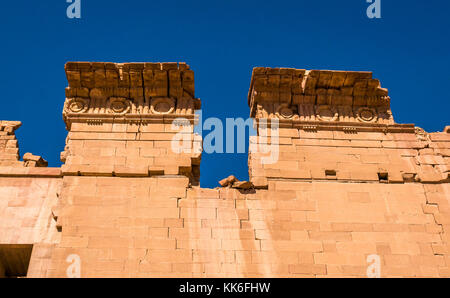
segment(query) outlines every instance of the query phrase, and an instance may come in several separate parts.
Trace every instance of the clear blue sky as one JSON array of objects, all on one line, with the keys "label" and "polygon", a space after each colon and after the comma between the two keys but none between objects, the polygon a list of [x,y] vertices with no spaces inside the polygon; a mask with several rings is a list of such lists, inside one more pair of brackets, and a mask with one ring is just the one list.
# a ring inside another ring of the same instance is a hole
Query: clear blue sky
[{"label": "clear blue sky", "polygon": [[[287,67],[312,69],[371,70],[390,92],[395,120],[399,123],[414,123],[429,131],[442,131],[445,125],[450,125],[450,1],[382,0],[382,20],[371,20],[366,17],[366,0],[340,0],[251,1],[247,0],[207,1],[82,0],[82,20],[66,18],[66,0],[30,0],[26,1],[1,1],[2,16],[0,20],[2,64],[0,74],[1,98],[0,119],[23,121],[23,126],[17,131],[21,153],[30,152],[44,157],[53,166],[60,166],[59,155],[64,147],[66,132],[61,116],[66,82],[64,67],[65,61],[109,61],[113,62],[156,61],[186,61],[196,73],[196,95],[203,100],[203,117],[248,117],[247,95],[252,68],[256,66]],[[205,187],[215,187],[221,178],[233,173],[241,179],[248,179],[246,154],[225,155],[203,154],[201,184]]]}]

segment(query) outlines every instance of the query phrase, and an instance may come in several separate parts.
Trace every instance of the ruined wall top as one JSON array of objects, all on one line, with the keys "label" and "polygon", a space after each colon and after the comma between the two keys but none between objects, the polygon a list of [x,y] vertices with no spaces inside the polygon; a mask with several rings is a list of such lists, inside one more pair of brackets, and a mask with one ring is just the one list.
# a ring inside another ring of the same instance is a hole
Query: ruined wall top
[{"label": "ruined wall top", "polygon": [[47,167],[48,163],[40,156],[36,156],[30,153],[26,153],[23,157],[23,161],[18,160],[20,156],[19,153],[18,142],[15,135],[15,131],[23,124],[19,121],[0,121],[0,177],[4,172],[4,167]]},{"label": "ruined wall top", "polygon": [[200,100],[195,98],[194,73],[186,63],[124,63],[82,62],[68,62],[65,67],[66,74],[69,84],[66,90],[66,99],[63,116],[69,130],[72,121],[79,121],[83,122],[90,121],[98,122],[137,121],[164,122],[165,118],[170,119],[183,115],[189,119],[193,118],[194,110],[200,108]]},{"label": "ruined wall top", "polygon": [[325,70],[311,70],[284,68],[275,68],[255,67],[253,71],[248,99],[248,103],[251,109],[251,116],[257,118],[278,118],[282,121],[326,123],[352,123],[392,125],[394,121],[390,108],[390,99],[387,89],[381,87],[379,80],[372,78],[372,72],[335,71]]},{"label": "ruined wall top", "polygon": [[3,132],[2,135],[10,135],[14,134],[15,130],[16,130],[23,124],[19,121],[10,121],[0,120],[0,131]]}]

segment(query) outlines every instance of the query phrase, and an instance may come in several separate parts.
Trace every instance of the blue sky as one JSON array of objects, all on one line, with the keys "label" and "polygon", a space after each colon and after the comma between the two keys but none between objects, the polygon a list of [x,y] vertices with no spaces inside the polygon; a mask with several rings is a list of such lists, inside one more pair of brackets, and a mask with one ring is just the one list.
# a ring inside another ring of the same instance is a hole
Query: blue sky
[{"label": "blue sky", "polygon": [[[1,98],[0,119],[22,121],[23,125],[17,132],[22,154],[28,152],[43,156],[53,166],[60,166],[59,155],[64,147],[66,132],[61,116],[66,82],[64,67],[65,61],[102,61],[121,62],[144,61],[186,61],[196,73],[196,95],[203,101],[203,117],[248,117],[249,111],[246,98],[249,86],[252,68],[256,66],[289,67],[309,69],[370,70],[390,92],[395,120],[399,123],[414,123],[428,131],[442,131],[445,125],[450,125],[450,17],[450,2],[439,0],[381,0],[382,19],[372,20],[366,17],[366,0],[332,0],[258,1],[248,0],[206,1],[82,0],[82,19],[67,19],[65,0],[30,0],[26,1],[1,1],[2,16],[0,20],[2,65],[0,76]],[[241,180],[248,179],[246,154],[203,154],[201,184],[205,187],[215,187],[220,179],[234,173]]]}]

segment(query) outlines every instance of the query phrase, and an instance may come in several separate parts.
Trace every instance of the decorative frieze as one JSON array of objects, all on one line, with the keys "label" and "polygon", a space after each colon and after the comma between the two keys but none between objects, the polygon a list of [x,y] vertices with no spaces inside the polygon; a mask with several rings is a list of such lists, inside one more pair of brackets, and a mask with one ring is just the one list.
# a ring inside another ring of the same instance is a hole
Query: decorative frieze
[{"label": "decorative frieze", "polygon": [[160,114],[164,115],[171,114],[175,111],[175,103],[174,99],[168,98],[153,98],[151,104],[151,112],[154,114]]},{"label": "decorative frieze", "polygon": [[131,108],[131,102],[129,99],[120,97],[110,97],[108,101],[107,102],[107,112],[110,114],[119,115],[123,115],[129,112]]},{"label": "decorative frieze", "polygon": [[111,121],[143,121],[152,118],[152,122],[165,120],[160,116],[175,118],[180,117],[194,119],[194,111],[200,108],[200,100],[195,98],[194,74],[185,63],[128,63],[124,64],[104,63],[71,62],[66,64],[66,73],[69,85],[66,89],[66,100],[63,113],[64,119],[69,129],[72,121],[91,122],[95,120],[100,123]]},{"label": "decorative frieze", "polygon": [[281,120],[289,120],[293,122],[306,122],[314,121],[327,123],[334,122],[374,124],[395,124],[390,109],[390,99],[388,95],[388,90],[381,87],[379,80],[372,78],[372,73],[366,72],[320,71],[313,70],[311,71],[281,68],[259,68],[254,68],[249,95],[249,103],[251,110],[251,116],[257,118],[277,118]]}]

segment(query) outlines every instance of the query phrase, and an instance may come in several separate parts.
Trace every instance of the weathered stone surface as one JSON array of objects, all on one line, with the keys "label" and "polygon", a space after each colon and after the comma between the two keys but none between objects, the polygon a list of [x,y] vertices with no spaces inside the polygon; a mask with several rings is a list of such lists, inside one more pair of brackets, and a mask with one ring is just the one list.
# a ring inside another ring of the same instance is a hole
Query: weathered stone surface
[{"label": "weathered stone surface", "polygon": [[372,72],[353,72],[318,70],[305,70],[274,68],[254,68],[252,77],[248,99],[251,110],[251,115],[257,118],[276,118],[282,120],[293,120],[298,123],[306,123],[312,121],[318,121],[318,125],[323,126],[329,124],[340,124],[350,122],[356,122],[362,124],[394,124],[390,106],[390,98],[388,94],[388,90],[381,87],[379,80],[372,78]]},{"label": "weathered stone surface", "polygon": [[236,177],[232,175],[230,175],[230,176],[220,181],[219,180],[219,184],[223,187],[227,187],[230,186],[230,188],[233,184],[234,183],[238,181]]},{"label": "weathered stone surface", "polygon": [[15,131],[23,124],[18,121],[0,121],[0,167],[47,167],[48,163],[42,157],[34,155],[30,153],[26,153],[23,157],[23,162],[19,160],[19,150],[17,141],[15,135]]},{"label": "weathered stone surface", "polygon": [[25,163],[24,166],[27,167],[47,167],[49,163],[40,156],[36,156],[30,153],[26,153],[23,157]]},{"label": "weathered stone surface", "polygon": [[[68,256],[79,256],[81,277],[365,277],[368,268],[367,257],[375,254],[381,258],[381,277],[450,277],[450,140],[447,127],[444,132],[428,133],[414,125],[394,124],[387,91],[367,72],[313,71],[279,68],[254,68],[248,102],[256,119],[279,119],[278,140],[270,135],[270,129],[259,129],[258,135],[250,140],[250,148],[274,143],[280,151],[276,163],[262,163],[265,154],[252,150],[249,156],[250,182],[239,182],[233,175],[221,181],[223,188],[207,189],[198,187],[201,140],[189,129],[183,132],[190,137],[186,150],[172,151],[171,140],[179,130],[170,124],[176,115],[183,115],[191,124],[194,110],[200,103],[194,97],[194,78],[192,70],[184,63],[131,63],[125,64],[76,62],[65,65],[69,84],[64,116],[69,132],[61,168],[26,167],[46,164],[41,158],[27,153],[20,162],[14,131],[20,126],[20,122],[0,121],[0,243],[10,250],[19,245],[33,245],[27,277],[67,277]],[[12,258],[0,253],[0,277],[6,274],[4,263],[11,267]]]},{"label": "weathered stone surface", "polygon": [[254,187],[252,183],[249,181],[237,181],[233,183],[232,187],[234,188],[248,190],[246,189],[250,189]]}]

